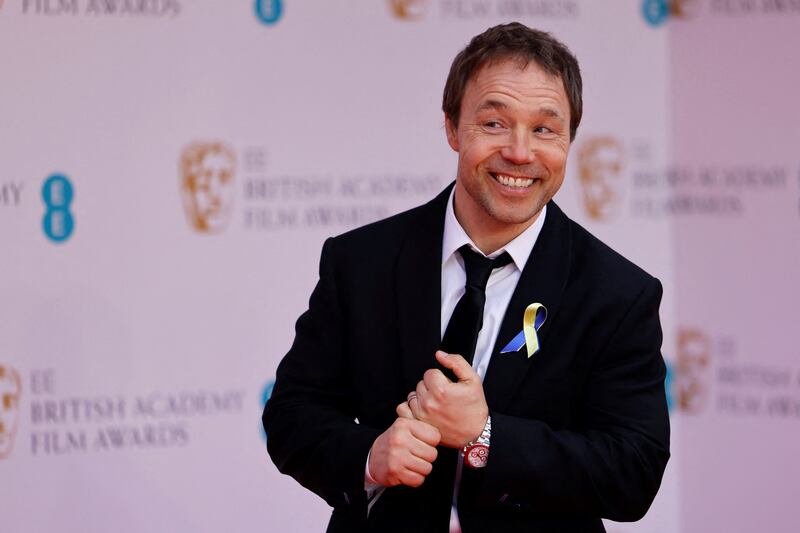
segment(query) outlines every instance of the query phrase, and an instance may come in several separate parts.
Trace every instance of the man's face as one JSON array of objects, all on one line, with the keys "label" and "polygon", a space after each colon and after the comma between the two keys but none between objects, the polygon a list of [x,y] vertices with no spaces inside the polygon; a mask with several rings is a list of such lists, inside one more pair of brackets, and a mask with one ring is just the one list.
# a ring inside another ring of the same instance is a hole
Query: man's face
[{"label": "man's face", "polygon": [[569,145],[570,106],[562,81],[546,72],[533,62],[521,69],[516,59],[487,64],[467,83],[461,105],[458,127],[446,118],[446,131],[449,144],[459,155],[455,199],[455,210],[459,221],[472,238],[474,233],[501,233],[510,230],[522,230],[531,224],[543,207],[559,189],[564,179]]}]

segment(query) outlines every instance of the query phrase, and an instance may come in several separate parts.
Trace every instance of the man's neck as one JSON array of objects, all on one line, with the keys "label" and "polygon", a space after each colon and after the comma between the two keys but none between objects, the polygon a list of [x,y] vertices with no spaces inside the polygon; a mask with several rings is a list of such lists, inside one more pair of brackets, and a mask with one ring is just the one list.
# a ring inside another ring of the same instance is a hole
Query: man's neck
[{"label": "man's neck", "polygon": [[[541,210],[525,222],[517,224],[501,222],[492,217],[480,206],[474,203],[467,193],[457,187],[453,204],[455,217],[473,243],[487,256],[502,248],[534,224],[541,214]],[[459,194],[466,198],[462,204],[459,200]]]}]

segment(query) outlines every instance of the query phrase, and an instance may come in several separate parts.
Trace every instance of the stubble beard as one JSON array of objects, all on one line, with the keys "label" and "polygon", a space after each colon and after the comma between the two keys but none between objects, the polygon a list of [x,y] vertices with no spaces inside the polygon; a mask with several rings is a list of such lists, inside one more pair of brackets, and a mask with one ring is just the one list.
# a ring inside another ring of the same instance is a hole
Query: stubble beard
[{"label": "stubble beard", "polygon": [[478,203],[491,218],[500,223],[507,225],[522,225],[532,220],[541,210],[545,203],[538,202],[534,205],[524,210],[512,207],[505,209],[501,206],[493,205],[492,201],[482,197]]},{"label": "stubble beard", "polygon": [[[522,202],[515,206],[513,202],[504,202],[503,198],[495,198],[490,189],[494,185],[488,182],[485,187],[475,187],[476,191],[471,187],[465,187],[466,191],[480,207],[487,216],[498,223],[505,225],[522,225],[534,219],[547,202],[544,198],[534,198],[534,204],[529,206]],[[541,176],[535,176],[536,182],[530,187],[543,187],[545,178]],[[486,179],[495,181],[493,177],[487,175]]]}]

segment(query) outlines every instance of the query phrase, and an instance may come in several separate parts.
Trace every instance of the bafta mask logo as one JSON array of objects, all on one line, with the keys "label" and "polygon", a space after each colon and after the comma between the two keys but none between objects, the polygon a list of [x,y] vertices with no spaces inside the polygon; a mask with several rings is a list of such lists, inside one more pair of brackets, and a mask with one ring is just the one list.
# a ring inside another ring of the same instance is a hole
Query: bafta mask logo
[{"label": "bafta mask logo", "polygon": [[609,221],[617,215],[625,194],[625,178],[623,174],[624,162],[624,149],[621,143],[617,139],[607,136],[589,137],[578,149],[577,159],[580,184],[581,198],[586,212],[591,219],[599,221]]},{"label": "bafta mask logo", "polygon": [[682,18],[691,18],[697,15],[699,10],[699,4],[698,0],[671,0],[669,3],[669,12],[671,16]]},{"label": "bafta mask logo", "polygon": [[181,189],[185,213],[190,224],[197,232],[216,233],[225,229],[231,214],[233,201],[236,160],[234,151],[222,142],[190,143],[183,151],[180,158]]},{"label": "bafta mask logo", "polygon": [[711,343],[708,337],[700,331],[695,329],[682,329],[678,331],[677,346],[677,360],[675,368],[674,386],[675,396],[680,410],[692,414],[697,414],[705,408],[709,393],[708,386],[711,369]]},{"label": "bafta mask logo", "polygon": [[8,366],[0,365],[0,459],[4,459],[10,455],[12,451],[19,420],[19,405],[21,393],[21,380],[19,375],[16,370]]},{"label": "bafta mask logo", "polygon": [[388,0],[389,5],[393,15],[400,20],[410,21],[417,20],[423,17],[427,9],[428,0]]}]

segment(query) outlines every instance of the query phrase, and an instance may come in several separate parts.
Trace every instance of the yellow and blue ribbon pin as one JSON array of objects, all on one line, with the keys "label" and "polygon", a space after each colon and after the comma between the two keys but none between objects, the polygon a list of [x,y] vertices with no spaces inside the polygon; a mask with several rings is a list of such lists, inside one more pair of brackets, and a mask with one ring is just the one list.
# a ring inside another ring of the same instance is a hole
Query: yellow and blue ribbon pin
[{"label": "yellow and blue ribbon pin", "polygon": [[543,304],[537,303],[532,303],[525,309],[523,320],[523,329],[502,349],[500,353],[505,353],[516,352],[524,346],[527,346],[527,354],[529,358],[539,351],[540,347],[537,331],[545,321],[547,317],[547,309]]}]

